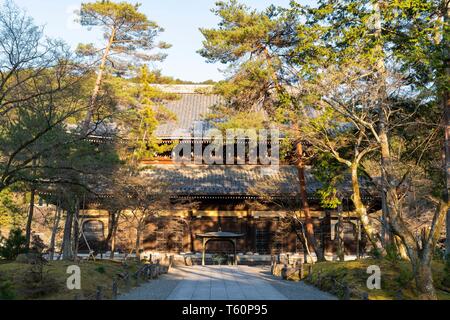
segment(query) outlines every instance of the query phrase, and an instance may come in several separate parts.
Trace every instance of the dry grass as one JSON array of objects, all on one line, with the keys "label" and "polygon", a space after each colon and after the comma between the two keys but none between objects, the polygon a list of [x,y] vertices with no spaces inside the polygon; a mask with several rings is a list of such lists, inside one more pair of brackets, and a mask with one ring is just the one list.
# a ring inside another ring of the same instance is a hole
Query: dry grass
[{"label": "dry grass", "polygon": [[[46,272],[48,277],[53,278],[57,284],[57,290],[39,299],[60,300],[73,300],[77,295],[85,299],[94,299],[98,285],[102,287],[103,295],[105,299],[111,299],[112,295],[112,288],[113,280],[116,279],[118,274],[128,270],[131,275],[138,270],[139,264],[135,262],[128,262],[126,267],[121,262],[101,260],[103,261],[84,261],[77,264],[73,262],[61,261],[55,261],[47,263],[44,268],[44,272]],[[14,292],[14,299],[26,299],[22,292],[24,274],[30,269],[30,265],[13,262],[6,263],[0,263],[0,281],[10,283],[11,288],[9,290]],[[66,284],[67,278],[71,275],[66,273],[67,267],[76,264],[81,268],[81,290],[68,290]],[[122,293],[127,291],[126,285],[123,281],[119,281],[118,286],[119,292]],[[137,283],[132,277],[130,280],[131,287]]]}]

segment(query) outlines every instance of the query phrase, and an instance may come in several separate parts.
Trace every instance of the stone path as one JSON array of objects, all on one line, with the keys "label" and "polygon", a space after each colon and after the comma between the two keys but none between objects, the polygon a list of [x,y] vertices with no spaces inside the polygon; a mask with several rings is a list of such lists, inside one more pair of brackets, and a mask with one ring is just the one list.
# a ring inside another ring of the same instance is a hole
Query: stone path
[{"label": "stone path", "polygon": [[336,299],[336,297],[301,282],[284,281],[271,275],[268,267],[230,266],[196,266],[192,267],[179,267],[172,269],[168,275],[164,275],[157,279],[144,284],[128,293],[119,297],[120,300],[325,300]]},{"label": "stone path", "polygon": [[287,298],[266,281],[258,268],[243,266],[211,266],[199,267],[201,266],[187,269],[186,276],[168,297],[167,300],[286,300]]}]

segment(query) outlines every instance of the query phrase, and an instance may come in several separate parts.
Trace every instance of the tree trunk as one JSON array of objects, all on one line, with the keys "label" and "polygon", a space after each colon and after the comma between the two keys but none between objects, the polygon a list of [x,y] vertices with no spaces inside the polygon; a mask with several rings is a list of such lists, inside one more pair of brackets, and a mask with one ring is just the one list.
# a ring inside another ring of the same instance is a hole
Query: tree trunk
[{"label": "tree trunk", "polygon": [[[443,104],[445,119],[445,156],[446,178],[446,191],[447,197],[446,201],[449,202],[450,200],[450,91],[447,83],[443,89]],[[450,37],[448,29],[446,29],[443,38],[443,47],[444,45],[443,56],[446,79],[450,79]],[[446,214],[446,240],[445,244],[446,254],[450,256],[450,209]],[[448,7],[444,7],[444,26],[448,26],[450,19],[450,5],[444,0],[442,3]]]},{"label": "tree trunk", "polygon": [[189,223],[188,229],[190,240],[190,252],[194,253],[195,251],[194,243],[195,239],[192,229],[191,225],[190,227],[190,221]]},{"label": "tree trunk", "polygon": [[30,248],[31,238],[32,221],[33,221],[35,202],[35,197],[36,191],[34,187],[34,185],[31,189],[31,193],[27,220],[26,229],[26,248],[28,249]]},{"label": "tree trunk", "polygon": [[338,222],[336,226],[335,232],[335,236],[337,248],[337,254],[339,261],[345,261],[345,255],[344,236],[344,232],[342,214],[342,203],[338,208]]},{"label": "tree trunk", "polygon": [[447,209],[446,206],[440,207],[435,214],[433,220],[433,224],[431,230],[435,229],[433,234],[426,234],[425,232],[420,241],[416,239],[416,237],[406,225],[405,221],[401,218],[400,211],[400,204],[395,200],[391,209],[390,207],[390,220],[392,229],[396,236],[400,238],[406,250],[412,267],[418,293],[420,299],[431,300],[436,300],[437,298],[433,283],[431,265],[433,251],[436,244],[437,235],[440,234],[441,228],[443,224],[444,216]]},{"label": "tree trunk", "polygon": [[78,258],[79,238],[80,233],[80,229],[79,210],[79,203],[77,199],[74,211],[73,231],[73,251],[74,259],[77,260]]},{"label": "tree trunk", "polygon": [[52,226],[52,230],[49,248],[49,260],[52,261],[53,261],[55,252],[55,246],[57,231],[58,231],[61,214],[61,209],[58,205],[56,208],[56,209],[53,227]]},{"label": "tree trunk", "polygon": [[116,236],[118,225],[119,224],[115,224],[112,231],[111,236],[111,249],[110,258],[111,260],[114,259],[115,250],[116,246]]},{"label": "tree trunk", "polygon": [[433,282],[431,264],[431,259],[420,259],[417,257],[412,259],[413,271],[414,276],[417,290],[418,291],[419,299],[424,300],[437,300],[437,296],[435,290]]},{"label": "tree trunk", "polygon": [[119,213],[114,211],[110,212],[109,211],[109,216],[108,233],[105,239],[103,247],[103,251],[107,252],[106,251],[108,250],[108,246],[112,240],[113,234],[114,231],[118,220],[118,217]]},{"label": "tree trunk", "polygon": [[370,222],[366,207],[363,203],[361,197],[360,189],[360,185],[358,177],[358,165],[355,163],[353,163],[351,168],[352,190],[353,191],[352,198],[356,213],[361,223],[361,225],[369,241],[374,249],[381,250],[383,253],[383,248],[377,240],[379,237],[377,232]]},{"label": "tree trunk", "polygon": [[405,260],[409,260],[409,258],[407,254],[407,251],[404,245],[401,241],[401,240],[398,236],[394,236],[395,245],[396,245],[398,252],[399,256],[400,254],[401,259]]},{"label": "tree trunk", "polygon": [[72,245],[72,232],[73,216],[74,212],[73,212],[72,208],[68,210],[67,209],[67,213],[65,223],[63,238],[63,243],[62,247],[63,253],[63,260],[72,260],[73,258]]},{"label": "tree trunk", "polygon": [[377,55],[377,73],[375,80],[380,81],[382,85],[380,89],[381,98],[378,102],[379,130],[379,135],[381,151],[381,176],[382,180],[381,185],[382,216],[381,232],[382,236],[381,240],[383,247],[392,240],[391,233],[389,227],[389,206],[391,199],[389,199],[387,191],[390,180],[383,168],[387,168],[390,166],[391,160],[390,152],[387,137],[387,130],[386,126],[387,122],[386,116],[383,105],[387,97],[386,82],[386,68],[384,58],[384,52],[382,34],[382,18],[381,5],[383,1],[378,0],[373,2],[374,16],[374,33],[377,43],[374,54]]},{"label": "tree trunk", "polygon": [[434,287],[433,283],[431,265],[420,265],[418,271],[415,275],[416,283],[419,293],[419,298],[425,300],[437,300],[437,296]]},{"label": "tree trunk", "polygon": [[135,249],[136,259],[139,260],[140,260],[140,252],[141,234],[142,232],[140,227],[138,227],[137,230],[136,241],[135,245]]},{"label": "tree trunk", "polygon": [[188,216],[188,217],[185,221],[186,224],[188,229],[189,234],[189,238],[190,244],[189,242],[190,252],[194,253],[195,251],[195,247],[194,242],[195,244],[195,238],[192,227],[193,218],[193,214],[192,210],[190,210]]},{"label": "tree trunk", "polygon": [[299,181],[300,193],[300,198],[303,212],[305,216],[305,232],[309,247],[315,252],[318,261],[325,261],[323,250],[319,246],[316,240],[314,233],[314,227],[312,217],[311,217],[307,194],[305,171],[303,159],[303,149],[301,141],[297,143],[296,147],[297,165]]},{"label": "tree trunk", "polygon": [[389,211],[392,204],[392,200],[388,191],[391,187],[392,176],[390,176],[391,170],[391,157],[390,153],[389,144],[386,128],[386,116],[384,110],[379,109],[379,115],[379,132],[381,152],[381,179],[382,177],[381,185],[382,207],[383,217],[382,217],[383,239],[382,240],[385,245],[391,243],[392,239],[389,227]]},{"label": "tree trunk", "polygon": [[[304,251],[304,263],[314,263],[313,257],[312,257],[309,244],[305,234],[304,226],[303,228],[303,223],[294,218],[292,223],[291,224],[293,230],[296,234],[297,238],[301,243],[303,247]],[[300,228],[301,232],[299,232],[299,229],[297,225],[300,225]]]},{"label": "tree trunk", "polygon": [[106,47],[102,57],[96,81],[92,95],[90,99],[89,106],[83,126],[83,134],[87,134],[89,131],[89,127],[94,113],[96,101],[98,96],[103,79],[107,59],[108,59],[112,45],[115,39],[116,32],[116,28],[113,28]]}]

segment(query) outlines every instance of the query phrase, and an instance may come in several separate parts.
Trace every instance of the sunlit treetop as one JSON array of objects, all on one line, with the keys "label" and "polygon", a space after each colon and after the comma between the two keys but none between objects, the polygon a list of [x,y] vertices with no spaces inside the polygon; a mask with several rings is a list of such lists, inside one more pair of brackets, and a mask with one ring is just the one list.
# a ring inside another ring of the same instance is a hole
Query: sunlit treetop
[{"label": "sunlit treetop", "polygon": [[[111,46],[111,50],[117,53],[131,54],[140,59],[147,60],[162,60],[166,56],[160,53],[150,54],[146,52],[156,48],[162,49],[166,49],[171,46],[164,42],[156,42],[156,38],[160,33],[164,31],[156,22],[150,21],[144,13],[139,12],[141,4],[131,4],[126,2],[99,1],[90,3],[82,3],[80,13],[80,24],[89,28],[98,27],[103,29],[105,39],[112,41]],[[91,53],[95,52],[92,46],[86,45],[80,48],[86,52]]]}]

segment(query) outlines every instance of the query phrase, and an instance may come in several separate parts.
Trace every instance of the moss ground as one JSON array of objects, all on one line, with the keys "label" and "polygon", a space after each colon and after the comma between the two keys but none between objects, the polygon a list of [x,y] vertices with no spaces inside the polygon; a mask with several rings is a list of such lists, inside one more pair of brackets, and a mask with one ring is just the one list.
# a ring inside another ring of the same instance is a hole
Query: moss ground
[{"label": "moss ground", "polygon": [[[38,298],[43,299],[73,300],[77,296],[87,299],[94,299],[98,286],[102,287],[102,294],[105,299],[110,299],[112,296],[113,279],[117,279],[117,275],[127,270],[131,275],[138,270],[139,264],[135,262],[127,262],[125,267],[121,262],[100,260],[102,261],[85,261],[78,263],[63,261],[55,261],[47,263],[44,267],[44,271],[47,277],[53,279],[55,289]],[[30,270],[31,265],[14,262],[0,262],[0,300],[3,291],[3,298],[16,299],[28,299],[23,289],[24,285],[24,275]],[[81,268],[81,290],[68,290],[66,284],[67,278],[71,275],[67,273],[67,267],[76,264]],[[118,281],[118,292],[122,293],[127,291],[126,285],[124,281]],[[130,278],[130,287],[136,284],[136,279]]]},{"label": "moss ground", "polygon": [[[345,295],[344,287],[349,286],[352,299],[361,299],[364,293],[367,293],[370,300],[417,299],[414,279],[410,265],[407,261],[393,261],[373,259],[365,259],[363,260],[340,262],[327,262],[317,263],[313,265],[312,277],[308,278],[308,267],[305,268],[305,281],[320,288],[320,289],[334,294],[343,299]],[[433,271],[434,283],[437,290],[438,298],[444,300],[450,300],[450,289],[443,286],[444,270],[444,263],[440,262],[433,262]],[[372,265],[376,265],[380,267],[381,273],[381,290],[371,290],[367,289],[366,281],[368,277],[367,268]],[[299,281],[298,276],[293,276],[289,280]]]}]

